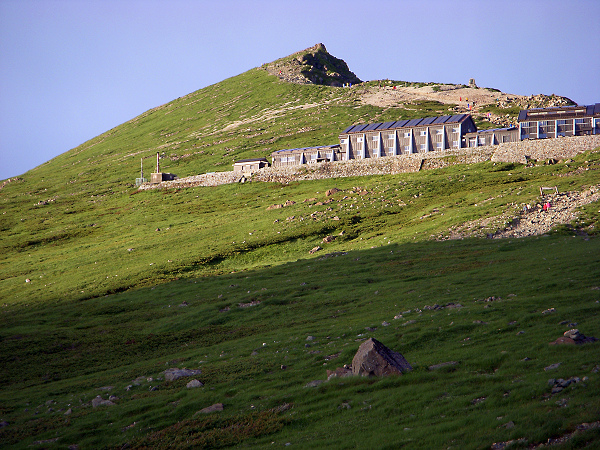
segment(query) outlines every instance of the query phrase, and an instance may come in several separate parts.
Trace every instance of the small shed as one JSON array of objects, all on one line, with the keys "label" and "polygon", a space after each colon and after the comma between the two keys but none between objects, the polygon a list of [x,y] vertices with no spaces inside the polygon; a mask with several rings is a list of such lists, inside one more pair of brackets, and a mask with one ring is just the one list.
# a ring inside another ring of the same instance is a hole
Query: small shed
[{"label": "small shed", "polygon": [[236,161],[233,165],[233,171],[240,174],[250,175],[255,172],[265,167],[269,166],[268,160],[264,157],[260,158],[247,159]]}]

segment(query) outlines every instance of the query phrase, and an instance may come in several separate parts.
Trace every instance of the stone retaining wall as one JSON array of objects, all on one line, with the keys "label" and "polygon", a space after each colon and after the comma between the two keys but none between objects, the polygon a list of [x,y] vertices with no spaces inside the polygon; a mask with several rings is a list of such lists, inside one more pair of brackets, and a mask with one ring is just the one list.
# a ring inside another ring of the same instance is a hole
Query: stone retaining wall
[{"label": "stone retaining wall", "polygon": [[[487,161],[502,162],[526,163],[528,158],[533,160],[566,159],[571,158],[580,153],[600,146],[600,135],[592,135],[505,143],[493,146],[486,146],[380,158],[372,158],[361,160],[339,161],[288,167],[265,167],[251,176],[252,181],[287,183],[294,181],[402,173],[441,168],[456,164],[469,164]],[[242,174],[231,172],[218,172],[193,176],[157,184],[143,184],[139,189],[166,188],[176,188],[200,186],[214,186],[245,181]]]}]

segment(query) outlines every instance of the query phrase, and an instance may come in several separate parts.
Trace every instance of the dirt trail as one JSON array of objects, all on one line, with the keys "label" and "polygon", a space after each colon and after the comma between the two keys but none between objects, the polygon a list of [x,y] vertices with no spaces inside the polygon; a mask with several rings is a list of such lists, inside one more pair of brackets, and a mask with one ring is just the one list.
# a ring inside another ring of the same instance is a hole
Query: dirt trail
[{"label": "dirt trail", "polygon": [[362,95],[361,99],[363,103],[381,107],[386,107],[395,106],[421,100],[432,100],[447,104],[455,104],[467,111],[467,105],[472,105],[475,100],[476,107],[491,104],[496,104],[497,100],[504,102],[511,100],[521,100],[528,97],[498,92],[494,92],[484,88],[479,88],[465,87],[461,85],[437,85],[435,91],[433,86],[414,87],[412,86],[405,87],[399,86],[393,87],[389,86],[368,88],[366,93]]},{"label": "dirt trail", "polygon": [[[539,199],[539,203],[532,205],[526,205],[521,212],[516,214],[512,211],[508,211],[501,215],[477,220],[452,228],[447,236],[441,237],[441,239],[460,239],[470,237],[507,238],[522,237],[540,235],[550,232],[553,227],[562,224],[568,224],[576,220],[579,216],[577,208],[600,200],[600,184],[591,187],[581,192],[567,192],[545,195]],[[493,233],[489,232],[491,227],[504,223]],[[549,208],[544,208],[545,203],[549,204]]]}]

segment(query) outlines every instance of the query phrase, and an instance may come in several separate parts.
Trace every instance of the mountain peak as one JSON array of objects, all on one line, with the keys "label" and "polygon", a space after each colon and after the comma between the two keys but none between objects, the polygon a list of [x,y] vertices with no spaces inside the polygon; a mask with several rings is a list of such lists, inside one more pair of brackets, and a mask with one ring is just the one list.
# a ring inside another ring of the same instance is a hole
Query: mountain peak
[{"label": "mountain peak", "polygon": [[319,43],[311,47],[262,66],[269,73],[278,77],[282,80],[288,82],[302,84],[316,84],[340,87],[348,83],[360,83],[361,81],[354,73],[350,71],[346,62],[331,55],[327,50],[324,44]]}]

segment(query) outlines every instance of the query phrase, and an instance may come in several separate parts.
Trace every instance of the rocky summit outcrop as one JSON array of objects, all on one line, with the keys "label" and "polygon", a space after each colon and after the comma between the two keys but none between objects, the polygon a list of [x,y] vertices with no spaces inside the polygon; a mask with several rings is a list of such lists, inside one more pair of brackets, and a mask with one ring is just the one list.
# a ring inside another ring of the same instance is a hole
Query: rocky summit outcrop
[{"label": "rocky summit outcrop", "polygon": [[390,349],[374,338],[370,338],[362,343],[352,361],[352,371],[353,375],[370,376],[385,376],[395,374],[401,375],[404,372],[411,371],[412,367],[405,358],[401,354]]},{"label": "rocky summit outcrop", "polygon": [[341,87],[347,84],[356,84],[362,82],[354,73],[350,71],[345,61],[339,59],[328,53],[324,45],[320,43],[314,46],[262,66],[269,73],[278,77],[284,81],[301,84],[315,84]]}]

